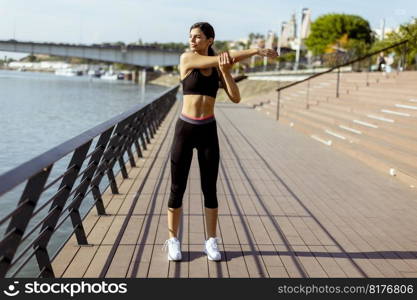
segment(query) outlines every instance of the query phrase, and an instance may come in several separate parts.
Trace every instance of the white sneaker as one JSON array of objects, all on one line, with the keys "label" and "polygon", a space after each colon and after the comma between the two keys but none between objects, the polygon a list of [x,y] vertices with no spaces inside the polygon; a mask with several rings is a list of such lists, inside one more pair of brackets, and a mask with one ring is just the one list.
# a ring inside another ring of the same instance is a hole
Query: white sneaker
[{"label": "white sneaker", "polygon": [[167,239],[164,244],[162,248],[165,252],[168,247],[168,260],[173,261],[180,261],[182,258],[180,246],[180,242],[176,237],[172,237],[174,238]]},{"label": "white sneaker", "polygon": [[207,254],[208,259],[212,261],[217,261],[221,260],[221,254],[218,249],[217,242],[220,242],[220,240],[217,236],[216,238],[211,237],[206,241],[205,242],[204,250],[203,250],[205,254]]}]

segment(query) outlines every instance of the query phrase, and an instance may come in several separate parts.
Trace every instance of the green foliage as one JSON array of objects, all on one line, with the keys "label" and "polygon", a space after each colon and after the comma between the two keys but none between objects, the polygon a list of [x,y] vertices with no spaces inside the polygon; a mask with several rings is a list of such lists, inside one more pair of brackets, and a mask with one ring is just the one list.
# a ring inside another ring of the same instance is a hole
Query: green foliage
[{"label": "green foliage", "polygon": [[143,43],[140,39],[140,44],[138,45],[145,46],[149,46],[161,49],[164,49],[169,50],[167,49],[173,50],[184,51],[188,46],[187,44],[183,43],[176,43],[172,42],[166,43],[160,43],[156,42],[150,43]]},{"label": "green foliage", "polygon": [[245,49],[249,49],[249,45],[248,45],[241,41],[239,41],[238,44],[240,48]]},{"label": "green foliage", "polygon": [[[323,54],[330,45],[334,44],[344,36],[347,35],[348,43],[351,43],[349,47],[358,46],[363,47],[366,45],[370,45],[373,41],[373,35],[368,21],[359,16],[343,14],[327,14],[319,17],[311,26],[311,33],[305,41],[306,46],[316,55]],[[351,40],[361,41],[357,44]]]},{"label": "green foliage", "polygon": [[166,66],[164,67],[163,68],[164,72],[173,72],[174,71],[174,67],[172,66]]},{"label": "green foliage", "polygon": [[347,42],[346,46],[347,50],[351,52],[353,52],[353,57],[357,58],[365,55],[369,52],[371,45],[362,40],[351,39]]},{"label": "green foliage", "polygon": [[115,70],[135,70],[136,67],[132,65],[130,65],[119,63],[113,63],[113,66]]},{"label": "green foliage", "polygon": [[250,46],[254,40],[259,39],[265,39],[265,36],[263,34],[257,33],[250,33],[248,37],[248,41],[246,47],[247,50],[248,48],[249,50]]},{"label": "green foliage", "polygon": [[59,56],[48,55],[48,56],[43,59],[39,59],[39,61],[45,60],[46,61],[62,61],[63,59],[63,57]]},{"label": "green foliage", "polygon": [[254,67],[257,67],[264,66],[264,60],[262,59],[257,59],[259,60],[255,60],[254,65]]},{"label": "green foliage", "polygon": [[228,43],[229,42],[225,41],[215,40],[214,43],[214,49],[216,53],[217,53],[229,50]]},{"label": "green foliage", "polygon": [[[374,43],[371,49],[372,52],[377,51],[404,40],[408,39],[409,41],[406,46],[406,61],[407,65],[417,64],[417,18],[413,18],[413,19],[410,23],[406,23],[401,25],[398,32],[392,32],[388,34],[388,38],[378,41]],[[405,46],[400,46],[389,50],[384,54],[395,52],[397,61],[405,49]]]},{"label": "green foliage", "polygon": [[281,62],[295,62],[296,57],[296,53],[294,52],[289,52],[283,55],[278,57],[277,60]]},{"label": "green foliage", "polygon": [[38,61],[36,56],[32,54],[31,54],[27,57],[27,61],[30,62],[37,62]]},{"label": "green foliage", "polygon": [[266,37],[262,34],[258,33],[250,33],[249,36],[249,40],[252,41],[255,39],[263,39]]}]

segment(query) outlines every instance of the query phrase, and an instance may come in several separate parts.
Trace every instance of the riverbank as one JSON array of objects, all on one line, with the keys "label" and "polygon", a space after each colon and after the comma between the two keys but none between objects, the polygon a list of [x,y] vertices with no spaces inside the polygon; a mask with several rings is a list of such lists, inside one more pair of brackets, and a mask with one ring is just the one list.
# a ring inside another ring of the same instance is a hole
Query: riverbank
[{"label": "riverbank", "polygon": [[[237,83],[239,90],[241,98],[241,102],[239,103],[244,103],[251,99],[259,97],[263,97],[264,95],[268,95],[272,93],[276,93],[275,90],[278,86],[278,81],[254,80],[245,79]],[[219,89],[216,100],[216,102],[229,102],[231,101],[228,97],[226,93],[223,89]]]},{"label": "riverbank", "polygon": [[52,69],[48,69],[30,68],[25,68],[22,70],[17,69],[19,68],[10,68],[6,66],[0,66],[0,70],[13,71],[26,72],[24,71],[30,72],[34,72],[49,73],[53,73],[56,71]]},{"label": "riverbank", "polygon": [[165,73],[167,74],[162,74],[160,75],[156,78],[148,81],[148,83],[157,85],[170,87],[176,85],[180,83],[180,80],[179,75],[176,75],[172,73]]}]

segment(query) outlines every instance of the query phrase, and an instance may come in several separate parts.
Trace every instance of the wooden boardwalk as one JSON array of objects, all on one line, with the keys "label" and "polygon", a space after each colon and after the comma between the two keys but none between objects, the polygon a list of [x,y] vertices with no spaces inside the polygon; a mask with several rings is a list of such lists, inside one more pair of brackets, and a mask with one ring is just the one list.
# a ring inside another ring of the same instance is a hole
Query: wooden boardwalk
[{"label": "wooden boardwalk", "polygon": [[215,115],[217,120],[221,155],[218,184],[219,216],[218,233],[223,260],[217,263],[209,261],[202,252],[205,233],[202,197],[197,157],[195,149],[183,205],[182,224],[179,237],[182,242],[183,262],[167,262],[167,253],[160,250],[168,235],[166,214],[170,185],[170,170],[169,151],[181,103],[176,103],[135,168],[128,168],[130,179],[121,180],[120,194],[114,196],[107,190],[103,196],[109,216],[98,216],[94,209],[86,218],[84,224],[90,245],[79,247],[73,236],[52,263],[56,277],[251,277],[417,277],[417,193],[395,179],[376,172],[359,162],[283,125],[244,105],[216,103]]}]

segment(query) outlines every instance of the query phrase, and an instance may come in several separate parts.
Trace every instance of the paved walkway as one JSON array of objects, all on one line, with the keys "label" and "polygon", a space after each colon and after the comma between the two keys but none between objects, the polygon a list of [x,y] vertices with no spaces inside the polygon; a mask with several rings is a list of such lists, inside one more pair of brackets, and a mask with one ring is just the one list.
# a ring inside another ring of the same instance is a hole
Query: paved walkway
[{"label": "paved walkway", "polygon": [[219,263],[208,261],[202,250],[205,233],[202,197],[197,156],[195,150],[184,202],[180,238],[182,242],[183,262],[169,262],[161,248],[167,236],[166,209],[170,186],[169,152],[180,103],[177,103],[162,124],[143,159],[138,159],[138,167],[128,169],[130,178],[123,181],[119,175],[121,194],[113,195],[107,191],[103,197],[109,216],[98,216],[94,210],[87,217],[84,224],[91,246],[78,247],[73,236],[52,264],[57,277],[417,277],[417,193],[391,178],[370,169],[360,162],[333,150],[243,105],[217,103],[215,111],[219,133],[221,158],[218,183],[219,212],[218,233],[223,242],[219,244],[224,259]]}]

